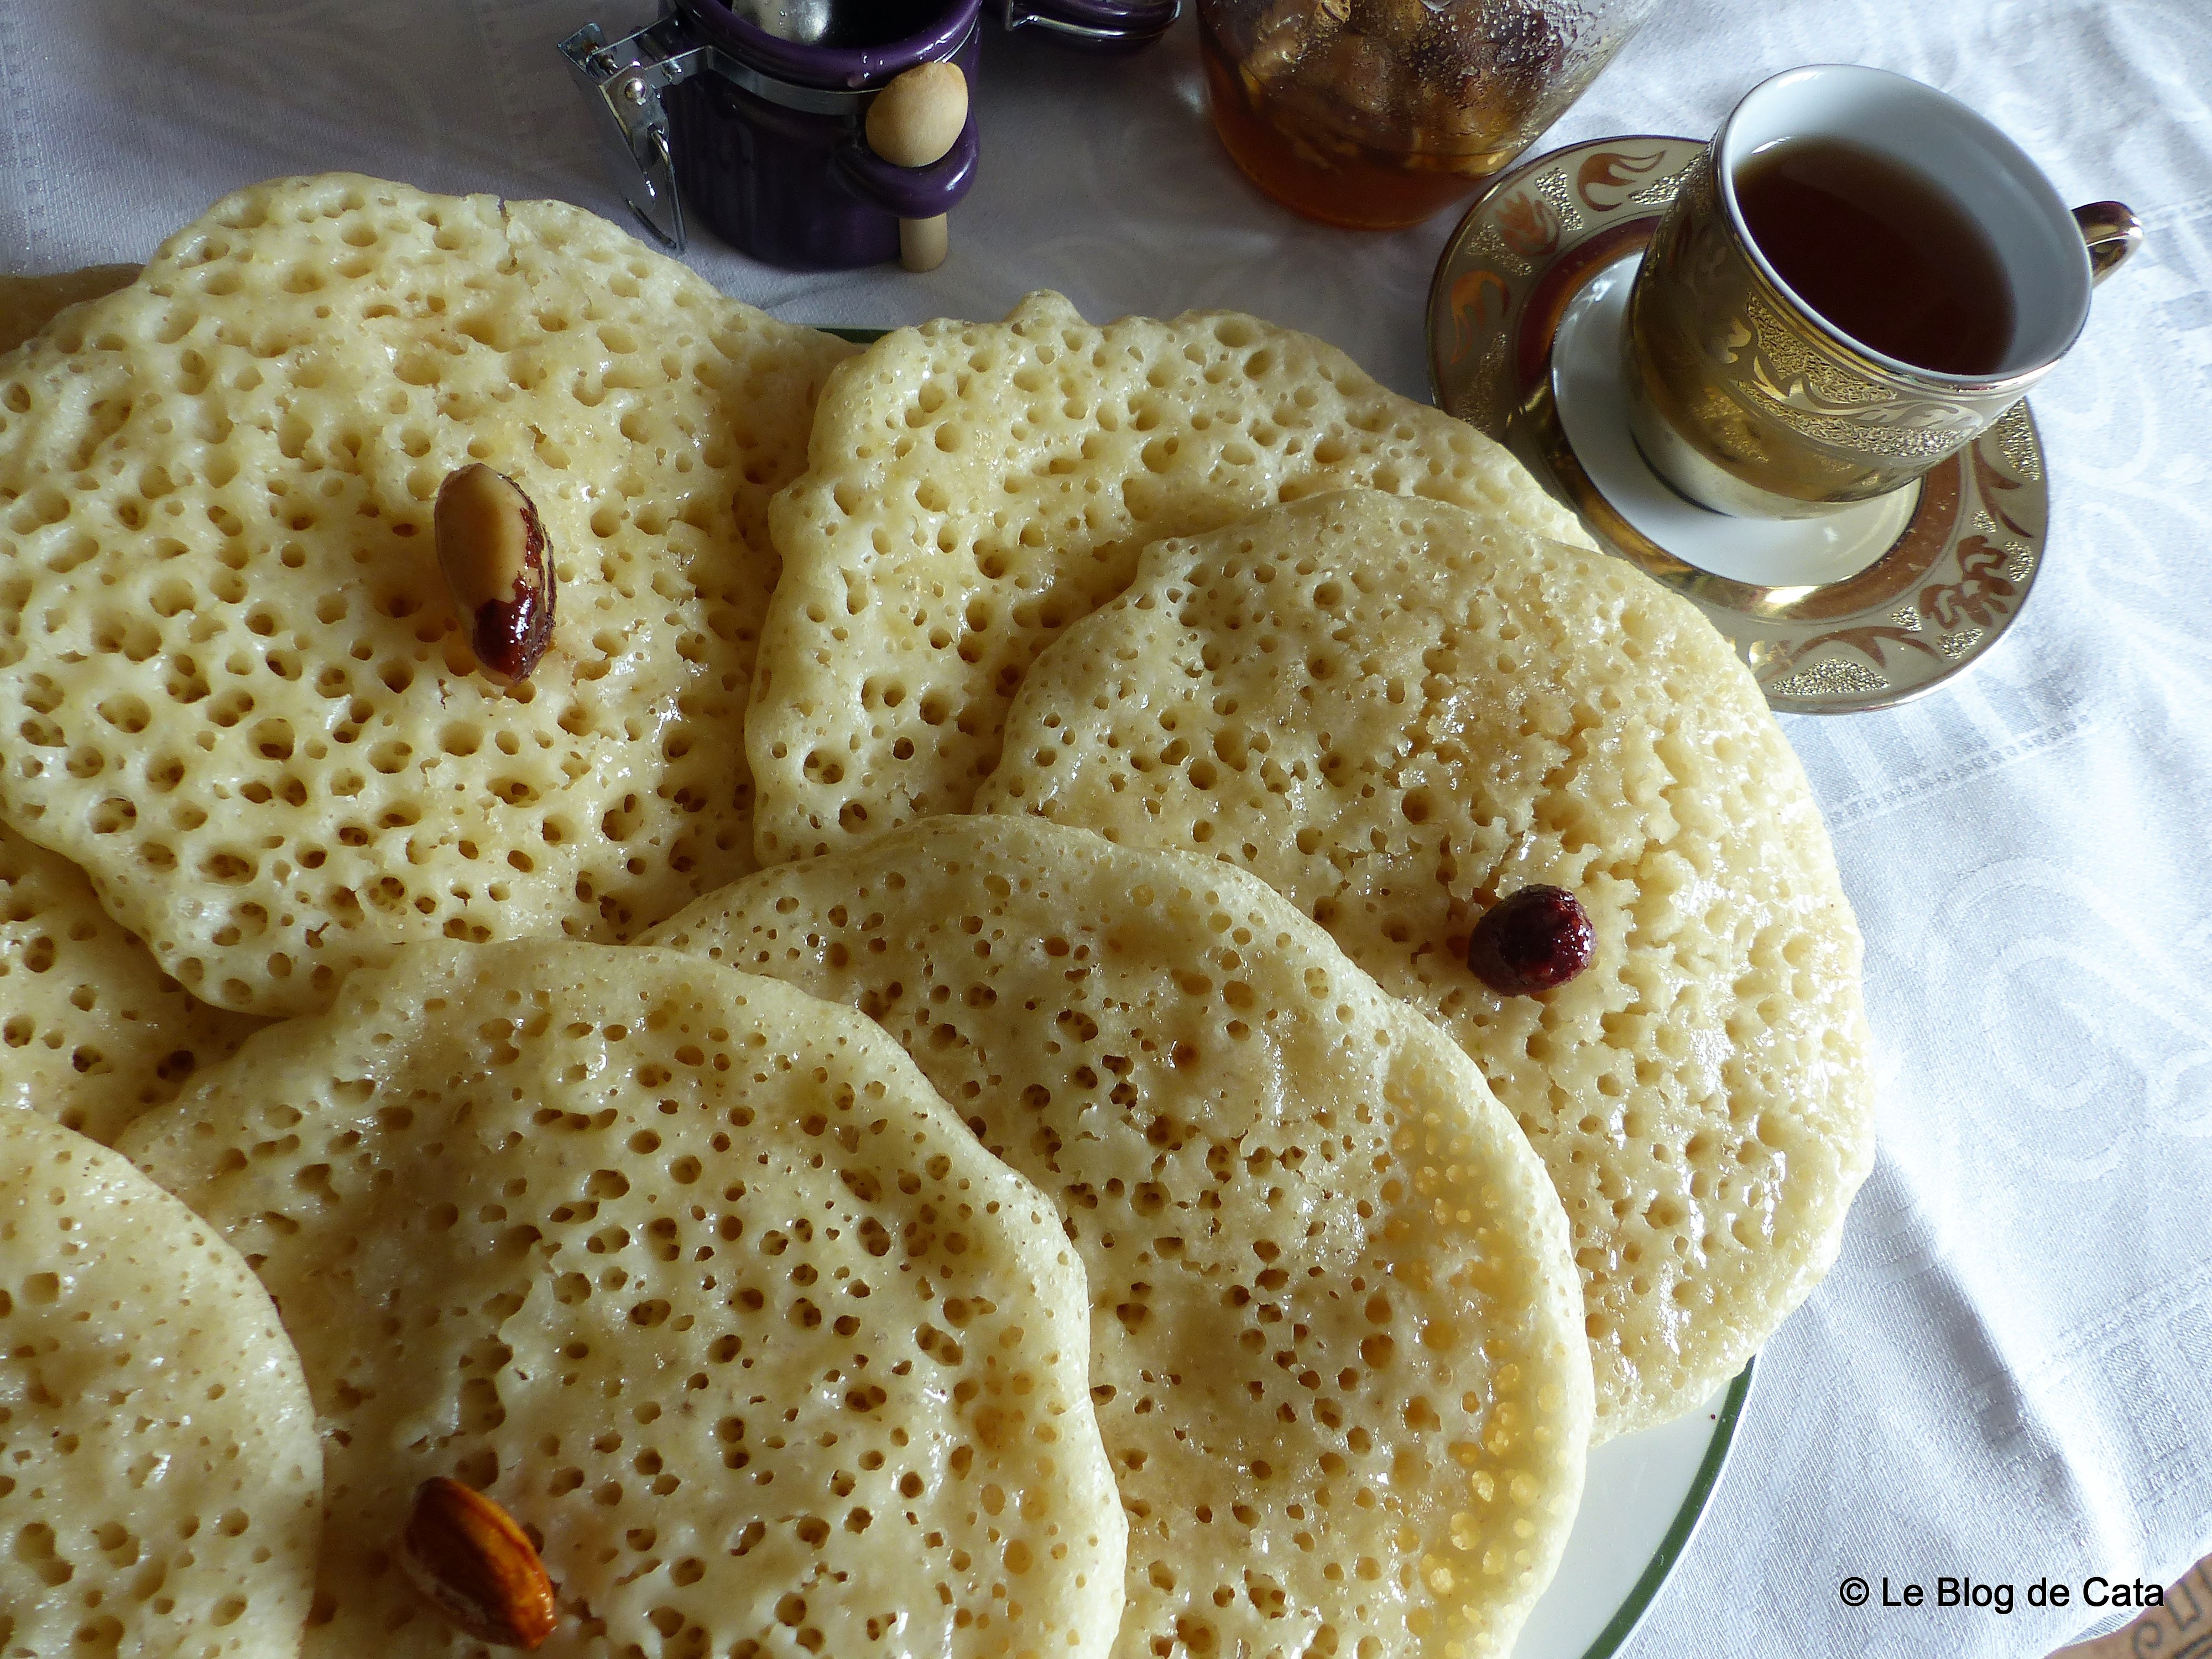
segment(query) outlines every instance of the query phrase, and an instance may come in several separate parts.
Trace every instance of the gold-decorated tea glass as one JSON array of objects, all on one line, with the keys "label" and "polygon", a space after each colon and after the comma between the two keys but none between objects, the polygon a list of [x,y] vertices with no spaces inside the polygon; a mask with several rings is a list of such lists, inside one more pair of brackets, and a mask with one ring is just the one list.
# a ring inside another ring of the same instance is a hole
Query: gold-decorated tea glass
[{"label": "gold-decorated tea glass", "polygon": [[[1756,86],[1729,116],[1665,212],[1635,281],[1624,340],[1631,429],[1647,461],[1675,489],[1707,508],[1742,516],[1808,517],[1900,489],[1983,434],[2065,354],[2087,323],[2090,289],[2140,243],[2136,216],[2116,202],[2069,210],[2032,161],[1992,125],[1948,96],[1897,74],[1859,66],[1825,65],[1790,70]],[[1740,170],[1753,155],[1790,139],[1835,140],[1863,149],[1941,188],[1989,239],[2015,316],[2011,344],[1990,374],[1946,374],[1897,360],[1855,339],[1802,301],[1748,232],[1735,186]]]}]

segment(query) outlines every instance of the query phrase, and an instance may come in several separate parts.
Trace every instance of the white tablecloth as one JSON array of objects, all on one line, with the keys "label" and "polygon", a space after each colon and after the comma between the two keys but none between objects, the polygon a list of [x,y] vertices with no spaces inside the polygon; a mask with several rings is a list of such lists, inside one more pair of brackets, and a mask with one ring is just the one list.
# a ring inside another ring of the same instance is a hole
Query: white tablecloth
[{"label": "white tablecloth", "polygon": [[[1853,1213],[1838,1267],[1761,1358],[1759,1389],[1706,1522],[1628,1651],[1638,1659],[1723,1654],[2039,1655],[2092,1623],[2094,1609],[1846,1608],[1840,1580],[2172,1580],[2212,1542],[2212,12],[2206,0],[1662,0],[1661,14],[1553,133],[1551,142],[1620,132],[1707,134],[1753,82],[1798,62],[1867,62],[1912,74],[1961,97],[2014,136],[2072,200],[2126,199],[2145,219],[2146,249],[2099,294],[2087,335],[2033,398],[2052,478],[2051,548],[2033,599],[2011,634],[1963,681],[1899,710],[1788,724],[1824,807],[1868,941],[1867,993],[1880,1055],[1880,1161]],[[623,0],[0,0],[0,269],[27,272],[137,258],[225,190],[266,175],[350,167],[446,191],[558,196],[625,218],[554,42],[583,21],[642,21]],[[1192,26],[1127,62],[1085,62],[990,29],[984,48],[982,169],[939,272],[799,276],[758,268],[702,237],[691,262],[725,289],[799,320],[886,325],[940,314],[996,317],[1028,289],[1059,287],[1093,317],[1233,305],[1332,338],[1400,390],[1425,397],[1423,296],[1453,215],[1396,236],[1358,237],[1302,223],[1260,198],[1234,173],[1207,129]]]}]

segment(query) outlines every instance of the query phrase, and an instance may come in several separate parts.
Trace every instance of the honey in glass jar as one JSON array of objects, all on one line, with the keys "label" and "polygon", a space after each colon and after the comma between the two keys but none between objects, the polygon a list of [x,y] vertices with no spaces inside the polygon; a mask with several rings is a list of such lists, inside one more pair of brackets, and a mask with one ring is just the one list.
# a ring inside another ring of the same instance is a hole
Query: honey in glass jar
[{"label": "honey in glass jar", "polygon": [[1413,224],[1467,196],[1513,160],[1578,94],[1649,11],[1655,0],[1201,0],[1198,13],[1213,122],[1235,162],[1267,195],[1308,216],[1351,228],[1393,228]]}]

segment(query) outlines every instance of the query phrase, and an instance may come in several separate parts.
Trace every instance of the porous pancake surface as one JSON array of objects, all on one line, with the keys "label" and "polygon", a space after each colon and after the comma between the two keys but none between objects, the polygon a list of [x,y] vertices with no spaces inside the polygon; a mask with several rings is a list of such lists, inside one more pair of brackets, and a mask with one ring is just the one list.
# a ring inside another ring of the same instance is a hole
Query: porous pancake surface
[{"label": "porous pancake surface", "polygon": [[[1091,828],[1122,843],[1195,851],[1249,869],[1316,920],[1388,990],[1431,1014],[1457,1038],[1543,1156],[1566,1207],[1587,1302],[1601,1438],[1679,1416],[1734,1373],[1826,1273],[1874,1148],[1859,937],[1804,773],[1748,672],[1698,611],[1620,561],[1533,538],[1510,521],[1362,491],[1301,501],[1208,536],[1152,545],[1127,593],[1066,635],[1033,669],[1010,717],[1005,760],[980,804]],[[1542,995],[1499,996],[1468,967],[1469,933],[1490,903],[1540,883],[1576,893],[1597,933],[1591,969]]]},{"label": "porous pancake surface", "polygon": [[942,320],[893,332],[839,371],[824,395],[809,447],[808,469],[774,505],[773,531],[787,567],[764,624],[747,750],[760,792],[756,839],[763,864],[849,847],[923,816],[969,811],[975,787],[996,763],[1006,708],[1031,660],[1060,630],[1122,589],[1146,542],[1214,528],[1281,500],[1352,484],[1487,508],[1546,535],[1586,540],[1571,514],[1550,500],[1507,453],[1462,422],[1388,391],[1324,342],[1236,313],[1200,313],[1090,325],[1059,295],[1037,294],[998,325]]},{"label": "porous pancake surface", "polygon": [[1503,1655],[1553,1568],[1581,1489],[1591,1384],[1563,1216],[1541,1167],[1464,1055],[1414,1012],[1383,994],[1309,921],[1250,876],[1206,860],[1125,848],[1031,819],[946,817],[909,827],[861,849],[767,870],[689,908],[652,935],[860,1007],[895,1035],[985,1144],[1054,1199],[1090,1277],[1092,1397],[1129,1522],[1127,1603],[1116,1654],[1291,1659],[1307,1654]]},{"label": "porous pancake surface", "polygon": [[210,1007],[188,994],[160,969],[141,941],[106,916],[88,878],[70,863],[0,825],[0,1105],[27,1107],[106,1144],[139,1112],[171,1099],[195,1067],[227,1055],[262,1021]]},{"label": "porous pancake surface", "polygon": [[116,1653],[158,1659],[260,1659],[298,1653],[310,1601],[320,1513],[321,1455],[302,1368],[265,1289],[213,1230],[116,1153],[39,1115],[0,1106],[0,1654],[15,1659]]},{"label": "porous pancake surface", "polygon": [[[563,204],[442,197],[338,174],[263,184],[231,195],[170,240],[130,287],[66,313],[0,368],[0,819],[92,872],[105,902],[194,994],[226,1007],[281,1015],[321,1006],[337,975],[381,943],[562,933],[614,941],[750,866],[750,784],[738,755],[758,624],[776,569],[764,522],[769,495],[799,468],[817,386],[847,345],[738,304],[610,224]],[[537,504],[553,550],[556,618],[550,650],[527,685],[510,693],[479,672],[433,549],[432,503],[448,471],[478,459],[512,477]]]},{"label": "porous pancake surface", "polygon": [[124,1137],[130,1153],[227,1232],[274,1291],[301,1349],[329,1441],[327,1526],[307,1650],[337,1656],[478,1652],[406,1583],[394,1554],[418,1482],[444,1474],[484,1491],[539,1540],[562,1614],[543,1654],[1080,1657],[1108,1651],[1119,1612],[1123,1529],[1087,1396],[1082,1269],[1044,1199],[981,1151],[892,1042],[850,1011],[677,953],[556,942],[403,947],[349,978],[331,1012],[275,1026]]}]

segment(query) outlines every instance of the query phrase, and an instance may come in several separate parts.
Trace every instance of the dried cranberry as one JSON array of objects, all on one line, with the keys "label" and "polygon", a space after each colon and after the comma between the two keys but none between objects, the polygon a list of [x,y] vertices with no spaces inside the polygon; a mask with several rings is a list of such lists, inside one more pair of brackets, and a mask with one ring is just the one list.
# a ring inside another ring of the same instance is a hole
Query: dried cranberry
[{"label": "dried cranberry", "polygon": [[1534,885],[1523,888],[1493,906],[1476,924],[1468,944],[1468,966],[1486,986],[1504,995],[1528,994],[1553,988],[1571,980],[1589,967],[1595,950],[1595,931],[1583,908],[1571,893],[1556,886]]}]

